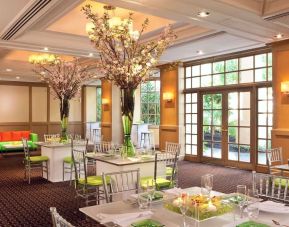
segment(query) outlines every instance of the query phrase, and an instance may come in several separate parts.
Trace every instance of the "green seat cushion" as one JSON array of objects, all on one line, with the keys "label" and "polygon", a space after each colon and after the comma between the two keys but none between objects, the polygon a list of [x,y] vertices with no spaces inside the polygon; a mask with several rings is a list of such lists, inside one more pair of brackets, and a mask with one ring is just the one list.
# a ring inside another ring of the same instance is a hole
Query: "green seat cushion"
[{"label": "green seat cushion", "polygon": [[[103,183],[102,176],[88,176],[87,179],[87,185],[92,186],[99,186],[103,185]],[[79,181],[80,184],[85,184],[85,180],[84,178],[80,178]],[[110,178],[108,175],[106,178],[107,183],[108,182],[110,182]]]},{"label": "green seat cushion", "polygon": [[72,158],[71,156],[67,156],[69,157],[66,157],[62,160],[66,163],[71,164],[73,163]]},{"label": "green seat cushion", "polygon": [[30,159],[31,162],[40,162],[47,161],[50,159],[46,156],[31,156]]},{"label": "green seat cushion", "polygon": [[168,176],[172,176],[173,172],[173,168],[171,167],[166,167],[166,175]]},{"label": "green seat cushion", "polygon": [[[275,178],[275,187],[276,185],[278,188],[280,180],[281,180],[281,187],[285,187],[287,182],[287,179],[281,179],[283,178],[279,179],[281,178]],[[289,186],[289,182],[288,180],[288,184]]]},{"label": "green seat cushion", "polygon": [[[156,188],[158,189],[167,188],[171,186],[171,181],[164,178],[158,177],[156,180]],[[152,177],[142,177],[140,181],[141,187],[145,189],[147,187],[147,183],[149,180],[149,184],[151,187],[154,178]]]}]

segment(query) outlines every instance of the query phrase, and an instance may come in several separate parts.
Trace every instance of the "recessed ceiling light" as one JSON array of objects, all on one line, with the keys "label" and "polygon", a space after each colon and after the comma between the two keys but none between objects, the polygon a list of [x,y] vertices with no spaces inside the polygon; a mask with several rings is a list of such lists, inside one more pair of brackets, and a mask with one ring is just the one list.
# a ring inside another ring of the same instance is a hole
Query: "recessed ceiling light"
[{"label": "recessed ceiling light", "polygon": [[19,80],[21,78],[18,76],[16,76],[16,79]]},{"label": "recessed ceiling light", "polygon": [[9,68],[8,69],[7,67],[6,72],[11,72],[13,70]]},{"label": "recessed ceiling light", "polygon": [[200,55],[204,54],[203,53],[203,51],[201,50],[197,50],[196,53]]},{"label": "recessed ceiling light", "polygon": [[50,49],[48,47],[44,47],[43,49],[44,51],[48,51]]},{"label": "recessed ceiling light", "polygon": [[89,57],[93,57],[93,53],[89,53]]},{"label": "recessed ceiling light", "polygon": [[275,35],[275,38],[279,39],[283,38],[283,34],[279,33]]},{"label": "recessed ceiling light", "polygon": [[210,12],[206,11],[200,11],[200,13],[199,11],[197,15],[200,17],[204,17],[202,18],[207,17],[210,15]]}]

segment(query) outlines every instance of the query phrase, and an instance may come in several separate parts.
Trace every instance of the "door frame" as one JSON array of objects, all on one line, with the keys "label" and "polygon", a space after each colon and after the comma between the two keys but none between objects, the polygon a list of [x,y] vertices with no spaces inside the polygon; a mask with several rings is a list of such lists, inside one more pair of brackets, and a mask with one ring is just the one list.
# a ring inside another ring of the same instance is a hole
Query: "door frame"
[{"label": "door frame", "polygon": [[[200,122],[198,126],[198,159],[202,162],[216,164],[218,165],[234,167],[243,169],[254,170],[257,164],[256,159],[257,159],[256,144],[256,129],[257,121],[256,123],[257,115],[257,108],[254,104],[256,99],[256,87],[233,87],[232,86],[225,88],[221,88],[211,89],[207,91],[203,90],[198,92],[198,114],[198,122]],[[228,118],[228,92],[241,92],[244,91],[250,91],[250,153],[250,163],[228,160],[228,124],[227,126]],[[203,156],[203,94],[213,94],[215,93],[221,93],[222,95],[222,142],[221,140],[222,148],[222,158],[220,159],[211,157],[207,157]],[[227,128],[225,130],[226,132],[224,136],[223,132],[224,126]]]}]

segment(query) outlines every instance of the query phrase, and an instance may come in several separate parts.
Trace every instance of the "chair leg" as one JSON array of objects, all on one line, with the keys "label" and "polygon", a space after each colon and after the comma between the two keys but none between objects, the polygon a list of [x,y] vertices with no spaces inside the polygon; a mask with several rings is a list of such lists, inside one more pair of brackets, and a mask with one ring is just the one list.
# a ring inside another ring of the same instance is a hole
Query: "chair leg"
[{"label": "chair leg", "polygon": [[47,180],[49,180],[49,172],[48,161],[46,161],[46,169],[47,173],[46,171],[47,175],[46,173],[47,177]]},{"label": "chair leg", "polygon": [[70,187],[72,183],[72,177],[73,169],[73,165],[71,165],[70,170]]},{"label": "chair leg", "polygon": [[24,179],[26,182],[27,178],[27,167],[25,165],[24,175]]},{"label": "chair leg", "polygon": [[30,185],[31,179],[31,174],[30,165],[28,168],[28,182]]},{"label": "chair leg", "polygon": [[65,163],[63,161],[63,180],[64,182],[65,174]]}]

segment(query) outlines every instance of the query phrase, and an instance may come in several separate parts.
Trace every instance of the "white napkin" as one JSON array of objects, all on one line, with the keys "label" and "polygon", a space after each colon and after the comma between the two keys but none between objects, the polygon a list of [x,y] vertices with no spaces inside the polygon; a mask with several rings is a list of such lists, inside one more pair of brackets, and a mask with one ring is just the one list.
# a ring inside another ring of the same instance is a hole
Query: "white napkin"
[{"label": "white napkin", "polygon": [[125,226],[135,220],[139,218],[142,218],[147,217],[152,215],[154,214],[150,211],[145,211],[141,212],[130,213],[118,214],[110,214],[100,213],[96,215],[98,222],[99,220],[101,224],[109,222],[113,222],[122,226]]},{"label": "white napkin", "polygon": [[278,213],[289,213],[289,207],[285,206],[285,204],[280,203],[272,201],[267,201],[259,203],[259,209],[263,211]]},{"label": "white napkin", "polygon": [[172,189],[168,189],[164,191],[165,193],[170,194],[177,195],[177,196],[186,191],[182,190],[184,189],[178,188],[170,188]]}]

